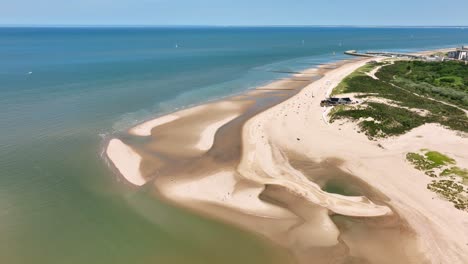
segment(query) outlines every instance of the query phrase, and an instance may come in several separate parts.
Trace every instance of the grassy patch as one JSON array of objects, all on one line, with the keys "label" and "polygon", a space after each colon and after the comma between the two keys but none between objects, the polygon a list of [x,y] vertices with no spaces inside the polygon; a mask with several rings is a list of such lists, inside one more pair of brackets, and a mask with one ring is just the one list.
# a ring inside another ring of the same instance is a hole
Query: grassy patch
[{"label": "grassy patch", "polygon": [[383,64],[378,63],[374,64],[369,64],[369,63],[359,68],[355,71],[342,80],[333,90],[331,94],[333,96],[335,95],[344,93],[349,87],[349,83],[348,82],[355,77],[360,76],[365,76],[376,67]]},{"label": "grassy patch", "polygon": [[438,78],[437,77],[434,81],[434,84],[437,86],[447,86],[449,85],[458,87],[459,86],[463,86],[463,78],[458,76],[446,76]]},{"label": "grassy patch", "polygon": [[413,153],[409,152],[411,153],[407,153],[406,158],[409,162],[413,164],[416,169],[421,170],[429,170],[433,168],[431,163],[426,160],[424,156],[417,153]]},{"label": "grassy patch", "polygon": [[446,199],[454,204],[454,207],[461,210],[465,210],[468,209],[468,200],[464,188],[464,186],[454,181],[450,180],[434,180],[426,187],[430,190],[439,194]]},{"label": "grassy patch", "polygon": [[444,166],[455,164],[455,160],[441,153],[436,151],[422,150],[423,152],[422,154],[409,152],[406,156],[406,159],[415,166],[415,168],[419,170],[426,171],[430,170]]},{"label": "grassy patch", "polygon": [[331,121],[344,118],[349,118],[354,120],[367,119],[359,123],[360,128],[371,138],[378,137],[383,137],[389,135],[399,135],[425,123],[425,118],[420,116],[417,114],[403,108],[395,107],[379,103],[368,103],[368,107],[356,108],[346,108],[336,112],[330,113]]},{"label": "grassy patch", "polygon": [[453,203],[456,208],[462,210],[468,210],[468,190],[467,186],[468,174],[468,170],[452,165],[456,164],[455,160],[439,152],[424,149],[419,153],[407,153],[406,158],[415,168],[422,171],[427,175],[434,178],[437,178],[427,185],[427,189],[437,193],[449,201]]},{"label": "grassy patch", "polygon": [[451,158],[436,151],[427,151],[425,155],[428,161],[429,161],[436,166],[434,167],[439,167],[450,164],[454,164],[455,162],[455,160]]},{"label": "grassy patch", "polygon": [[455,166],[450,168],[449,168],[442,171],[440,175],[443,176],[458,176],[462,178],[464,183],[468,183],[468,170]]},{"label": "grassy patch", "polygon": [[341,112],[345,112],[344,111],[351,108],[350,106],[342,105],[338,105],[334,107],[333,107],[330,112],[329,115],[332,116],[336,115]]},{"label": "grassy patch", "polygon": [[394,64],[383,68],[377,75],[377,76],[411,91],[433,98],[450,103],[454,104],[468,110],[468,66],[463,63],[453,61],[445,62],[432,62],[410,61],[399,61]]}]

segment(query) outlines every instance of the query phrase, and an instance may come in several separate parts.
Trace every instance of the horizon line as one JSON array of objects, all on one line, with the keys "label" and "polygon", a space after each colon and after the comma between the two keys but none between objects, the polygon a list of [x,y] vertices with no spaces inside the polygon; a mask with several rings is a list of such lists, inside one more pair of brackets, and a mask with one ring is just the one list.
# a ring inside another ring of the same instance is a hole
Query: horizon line
[{"label": "horizon line", "polygon": [[0,28],[16,27],[29,28],[79,28],[77,27],[84,28],[124,28],[161,28],[168,27],[172,28],[183,27],[194,27],[192,28],[211,27],[215,28],[222,27],[235,27],[239,28],[246,27],[323,27],[336,28],[341,27],[364,28],[468,28],[468,25],[280,25],[282,24],[274,25],[200,25],[168,25],[136,24],[0,24]]}]

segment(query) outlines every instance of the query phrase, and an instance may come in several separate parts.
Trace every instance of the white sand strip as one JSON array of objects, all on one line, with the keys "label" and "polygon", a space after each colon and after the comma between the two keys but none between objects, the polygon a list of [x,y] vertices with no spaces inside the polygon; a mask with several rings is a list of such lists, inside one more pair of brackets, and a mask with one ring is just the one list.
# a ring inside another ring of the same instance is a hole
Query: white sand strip
[{"label": "white sand strip", "polygon": [[196,148],[200,150],[205,151],[209,150],[212,146],[214,142],[214,137],[218,129],[237,117],[238,116],[240,115],[236,114],[233,114],[223,119],[213,123],[207,126],[203,131],[200,136],[200,138],[195,147]]},{"label": "white sand strip", "polygon": [[131,148],[118,139],[112,139],[109,143],[106,151],[107,155],[114,165],[119,171],[126,180],[134,185],[140,186],[146,183],[146,180],[141,176],[140,169],[141,157]]},{"label": "white sand strip", "polygon": [[156,127],[173,121],[178,119],[179,117],[178,115],[170,114],[171,115],[166,115],[149,121],[145,122],[130,129],[128,133],[139,136],[150,136],[151,134],[151,130]]},{"label": "white sand strip", "polygon": [[225,110],[239,110],[239,105],[235,103],[227,101],[220,101],[222,102],[217,102],[195,106],[175,112],[171,114],[165,115],[148,121],[138,125],[130,129],[129,132],[130,134],[140,136],[151,136],[151,130],[156,127],[172,122],[183,117],[189,116],[194,114],[205,109],[210,106],[212,107],[215,106],[220,109]]}]

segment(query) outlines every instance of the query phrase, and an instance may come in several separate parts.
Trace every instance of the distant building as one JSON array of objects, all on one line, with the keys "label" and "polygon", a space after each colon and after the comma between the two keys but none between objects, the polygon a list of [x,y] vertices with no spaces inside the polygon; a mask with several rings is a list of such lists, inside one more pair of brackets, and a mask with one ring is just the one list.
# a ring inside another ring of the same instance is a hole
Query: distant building
[{"label": "distant building", "polygon": [[463,60],[468,61],[468,46],[463,46],[460,48],[458,48],[454,51],[452,51],[448,52],[448,58],[459,60]]},{"label": "distant building", "polygon": [[427,62],[440,62],[444,61],[444,57],[434,56],[427,56],[422,58]]}]

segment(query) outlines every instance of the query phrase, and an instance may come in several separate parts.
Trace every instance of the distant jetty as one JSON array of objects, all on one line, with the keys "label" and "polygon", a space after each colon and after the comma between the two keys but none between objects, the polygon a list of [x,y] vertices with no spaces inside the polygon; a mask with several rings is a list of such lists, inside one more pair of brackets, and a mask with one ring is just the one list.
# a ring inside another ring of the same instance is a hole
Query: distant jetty
[{"label": "distant jetty", "polygon": [[424,57],[420,55],[409,54],[405,53],[387,52],[374,52],[370,51],[363,53],[361,53],[355,50],[344,51],[345,54],[353,56],[366,57],[384,57],[403,58],[420,59]]},{"label": "distant jetty", "polygon": [[350,51],[345,51],[344,54],[351,55],[351,56],[368,57],[376,57],[376,55],[374,55],[366,53],[359,53],[358,51],[354,50],[348,50]]}]

